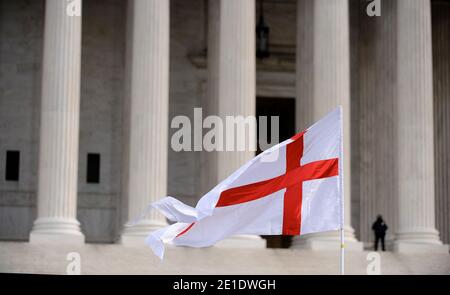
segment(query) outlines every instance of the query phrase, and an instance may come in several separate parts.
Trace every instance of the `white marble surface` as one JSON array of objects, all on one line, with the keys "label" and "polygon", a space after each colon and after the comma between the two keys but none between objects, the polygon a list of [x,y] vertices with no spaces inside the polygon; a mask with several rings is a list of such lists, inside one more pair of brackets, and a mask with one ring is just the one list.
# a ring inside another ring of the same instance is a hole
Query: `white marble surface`
[{"label": "white marble surface", "polygon": [[[345,0],[299,0],[297,8],[297,53],[296,70],[297,80],[296,117],[297,131],[303,131],[315,122],[339,106],[343,107],[343,145],[344,197],[345,201],[344,218],[345,232],[347,243],[355,243],[355,248],[362,249],[362,244],[356,241],[353,229],[351,225],[351,152],[350,97],[350,45],[349,2]],[[339,237],[323,233],[293,238],[293,247],[309,247],[312,243],[306,243],[301,240],[316,239],[321,245]]]},{"label": "white marble surface", "polygon": [[448,250],[448,246],[443,246],[435,226],[434,132],[433,89],[432,40],[431,15],[431,2],[418,0],[399,0],[397,10],[398,61],[397,66],[398,91],[397,108],[397,122],[398,176],[399,220],[394,247],[395,251],[407,251],[411,248],[419,252],[422,245],[425,249],[423,251],[428,252],[435,248],[437,252]]},{"label": "white marble surface", "polygon": [[[167,195],[167,164],[169,147],[168,143],[169,113],[168,109],[169,101],[169,2],[156,0],[135,0],[127,7],[132,10],[133,17],[132,28],[129,32],[132,36],[131,59],[127,62],[131,62],[130,93],[130,109],[129,160],[126,164],[128,171],[128,177],[127,186],[123,188],[128,200],[128,220],[132,221],[141,215],[143,210],[151,203]],[[134,227],[124,226],[121,242],[125,244],[141,243],[151,230],[166,225],[165,219],[162,214],[153,209]]]},{"label": "white marble surface", "polygon": [[[339,250],[325,251],[320,251],[280,249],[225,249],[212,247],[198,249],[182,247],[167,249],[165,259],[162,263],[148,248],[129,248],[119,245],[86,244],[80,247],[56,246],[40,246],[27,243],[0,242],[0,272],[65,274],[68,263],[66,259],[68,252],[79,252],[81,260],[81,274],[214,274],[246,274],[250,275],[277,274],[339,274]],[[444,254],[410,255],[385,252],[381,253],[381,274],[387,275],[404,274],[450,274],[450,254]],[[346,274],[366,274],[368,252],[346,252]]]},{"label": "white marble surface", "polygon": [[30,234],[30,242],[54,241],[84,243],[84,236],[81,232],[79,223],[77,219],[77,204],[78,192],[77,187],[78,169],[79,125],[81,53],[81,16],[71,17],[67,15],[65,3],[57,0],[48,0],[46,4],[45,16],[41,111],[38,178],[37,216]]}]

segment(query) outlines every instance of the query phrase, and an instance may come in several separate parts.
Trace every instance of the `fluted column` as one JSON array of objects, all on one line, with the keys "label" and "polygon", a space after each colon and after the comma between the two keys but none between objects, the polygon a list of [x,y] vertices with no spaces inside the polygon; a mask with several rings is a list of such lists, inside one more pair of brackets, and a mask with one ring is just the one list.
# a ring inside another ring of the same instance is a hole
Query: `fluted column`
[{"label": "fluted column", "polygon": [[[223,119],[225,131],[230,128],[225,125],[226,116],[232,116],[255,117],[256,108],[256,96],[255,92],[256,82],[255,77],[256,73],[255,54],[255,0],[226,0],[216,1],[209,1],[208,58],[208,100],[205,105],[210,115],[217,115]],[[245,151],[236,151],[236,144],[233,151],[221,151],[212,153],[208,156],[210,161],[208,165],[211,172],[210,186],[214,185],[223,180],[244,164],[255,156],[255,152],[249,149],[247,143]],[[216,246],[223,247],[265,247],[265,241],[257,236],[240,235],[220,242]],[[256,124],[248,127],[249,132],[245,137],[246,141],[251,140],[254,135],[256,140]],[[224,149],[226,149],[226,144],[225,134],[222,134],[224,141]],[[238,137],[235,136],[235,144]]]},{"label": "fluted column", "polygon": [[433,25],[433,45],[434,107],[435,139],[436,203],[436,226],[440,233],[441,239],[444,243],[450,243],[450,220],[449,216],[450,208],[450,164],[450,152],[450,112],[450,45],[450,2],[436,2],[432,5]]},{"label": "fluted column", "polygon": [[[202,102],[204,116],[209,116],[211,115],[218,116],[219,86],[219,71],[220,33],[220,0],[208,0],[208,26],[207,30],[208,34],[207,59],[207,69],[208,73],[207,84],[207,90]],[[204,150],[201,155],[202,167],[201,171],[200,190],[202,194],[206,193],[219,183],[218,172],[217,151],[208,151]]]},{"label": "fluted column", "polygon": [[[131,6],[133,10],[132,32],[130,98],[130,136],[127,186],[125,190],[128,200],[128,218],[131,222],[140,215],[148,204],[166,196],[167,182],[168,126],[168,93],[169,71],[169,0],[134,0]],[[123,244],[132,245],[144,245],[144,238],[151,231],[166,224],[165,220],[162,215],[153,210],[142,220],[134,226],[125,226],[121,240]]]},{"label": "fluted column", "polygon": [[43,61],[40,142],[37,217],[30,235],[30,243],[84,243],[84,236],[80,230],[80,225],[76,218],[77,212],[77,190],[79,127],[80,81],[81,39],[81,16],[68,16],[65,1],[55,0],[47,0],[46,4]]},{"label": "fluted column", "polygon": [[[221,2],[219,42],[220,46],[218,58],[219,58],[218,103],[218,115],[223,119],[227,116],[255,116],[256,109],[255,108],[256,99],[255,88],[256,87],[255,76],[256,67],[255,62],[255,0],[226,0]],[[254,152],[247,149],[244,151],[220,152],[218,156],[218,176],[220,182],[242,165],[255,156]],[[246,140],[250,139],[247,135]]]},{"label": "fluted column", "polygon": [[401,252],[415,251],[424,252],[434,251],[443,252],[448,252],[448,248],[441,243],[438,232],[435,228],[435,196],[433,128],[433,83],[432,52],[431,17],[431,4],[429,0],[399,0],[397,13],[398,59],[398,98],[397,102],[398,136],[399,222],[394,249]]},{"label": "fluted column", "polygon": [[[362,244],[356,241],[350,220],[351,216],[350,159],[350,76],[349,9],[347,0],[299,0],[297,18],[297,101],[297,131],[303,130],[341,104],[344,111],[344,166],[345,176],[344,180],[345,208],[345,229],[348,248],[362,250]],[[339,232],[330,232],[326,233],[312,234],[294,238],[292,247],[302,247],[316,249],[339,247]]]},{"label": "fluted column", "polygon": [[396,63],[397,59],[396,42],[396,12],[396,2],[389,0],[381,1],[381,17],[369,17],[366,13],[367,1],[359,0],[360,4],[359,17],[359,28],[363,28],[364,33],[360,34],[359,45],[359,74],[354,83],[359,83],[359,90],[356,96],[359,102],[358,123],[353,130],[359,131],[360,141],[360,161],[356,164],[360,167],[358,172],[360,180],[360,208],[359,213],[360,219],[359,236],[361,241],[373,243],[374,235],[371,227],[378,214],[382,215],[389,228],[386,238],[389,249],[391,248],[397,226],[397,193],[396,170],[397,153],[396,144],[396,128],[392,128],[396,123],[396,91],[397,87],[396,78]]}]

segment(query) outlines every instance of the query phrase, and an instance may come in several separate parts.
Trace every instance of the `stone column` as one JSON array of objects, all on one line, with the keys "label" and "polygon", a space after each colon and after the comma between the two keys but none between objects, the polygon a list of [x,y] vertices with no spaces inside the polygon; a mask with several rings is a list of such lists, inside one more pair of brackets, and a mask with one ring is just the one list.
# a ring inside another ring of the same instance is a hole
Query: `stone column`
[{"label": "stone column", "polygon": [[[296,67],[297,77],[297,110],[296,114],[298,131],[303,130],[340,105],[342,105],[344,112],[344,166],[345,176],[344,180],[345,208],[345,228],[347,249],[362,250],[362,244],[356,241],[350,220],[351,216],[350,160],[351,156],[350,149],[350,79],[349,8],[347,0],[299,0],[297,18],[297,63]],[[339,231],[323,233],[311,234],[294,238],[292,246],[316,249],[339,249]]]},{"label": "stone column", "polygon": [[395,125],[397,116],[396,107],[397,91],[396,72],[397,68],[396,31],[396,2],[388,0],[381,1],[381,17],[371,17],[366,14],[367,1],[359,0],[359,24],[357,28],[362,30],[357,43],[358,48],[359,72],[352,81],[359,84],[359,90],[355,94],[355,99],[359,105],[359,111],[355,114],[356,120],[352,135],[359,131],[359,142],[355,145],[355,149],[359,148],[360,160],[355,163],[352,176],[359,176],[360,184],[359,191],[356,192],[360,197],[359,216],[360,220],[359,235],[360,240],[373,245],[374,235],[371,227],[378,214],[382,215],[389,228],[386,237],[386,243],[389,250],[392,246],[397,225],[397,190],[396,171],[397,151],[395,143],[397,138]]},{"label": "stone column", "polygon": [[[208,25],[207,30],[208,34],[207,51],[207,70],[208,74],[207,81],[207,88],[202,103],[204,117],[212,115],[218,116],[219,86],[219,75],[220,29],[220,1],[216,0],[208,0]],[[214,151],[207,151],[203,150],[201,154],[202,169],[201,170],[200,191],[202,195],[206,193],[218,184],[219,180],[218,176],[217,157],[218,152]]]},{"label": "stone column", "polygon": [[[130,95],[131,103],[130,108],[128,177],[127,186],[124,190],[128,200],[128,219],[131,221],[140,216],[148,204],[166,196],[167,182],[168,132],[169,50],[169,1],[153,0],[134,0],[131,6],[133,10],[132,33]],[[135,226],[125,226],[121,239],[122,243],[128,245],[144,245],[144,239],[149,232],[165,225],[166,221],[161,214],[153,210]]]},{"label": "stone column", "polygon": [[[256,96],[255,91],[256,83],[255,76],[256,72],[255,55],[255,0],[224,0],[222,1],[209,1],[209,14],[208,69],[208,102],[209,114],[219,115],[225,121],[226,116],[241,116],[246,117],[250,116],[254,118],[256,110]],[[245,151],[222,151],[214,153],[209,168],[215,170],[211,173],[216,179],[215,184],[223,180],[244,164],[255,156],[255,152],[248,149],[248,144]],[[218,247],[265,247],[265,241],[257,236],[240,235],[217,243]],[[256,139],[256,125],[249,127],[249,133],[245,136],[246,140]],[[224,137],[224,148],[226,148],[226,141]],[[224,130],[227,128],[224,123]]]},{"label": "stone column", "polygon": [[[220,48],[217,56],[218,60],[218,114],[223,120],[227,116],[255,116],[256,108],[256,95],[255,91],[256,83],[255,76],[256,72],[255,55],[255,0],[226,0],[221,1],[219,43]],[[220,152],[218,156],[218,176],[220,182],[249,160],[255,156],[255,152],[247,149],[244,151]],[[255,129],[252,129],[254,134],[256,135]],[[245,140],[249,140],[248,135]]]},{"label": "stone column", "polygon": [[80,230],[80,225],[76,218],[77,212],[78,149],[79,139],[80,70],[81,50],[81,16],[69,16],[66,11],[67,2],[58,0],[47,0],[46,4],[43,61],[40,142],[38,188],[37,219],[30,234],[30,243],[73,243],[80,244],[84,243],[84,236]]},{"label": "stone column", "polygon": [[440,233],[441,239],[444,243],[450,243],[450,219],[448,218],[450,210],[450,164],[450,153],[448,152],[450,149],[450,76],[450,16],[450,2],[435,2],[432,6],[433,49],[434,101],[434,124],[435,145],[436,197],[436,226]]},{"label": "stone column", "polygon": [[398,59],[398,98],[397,103],[398,165],[399,223],[394,248],[398,252],[439,252],[448,253],[448,247],[441,244],[438,232],[435,228],[435,209],[434,205],[435,191],[434,165],[433,94],[432,44],[431,25],[431,4],[429,0],[399,0],[397,13]]}]

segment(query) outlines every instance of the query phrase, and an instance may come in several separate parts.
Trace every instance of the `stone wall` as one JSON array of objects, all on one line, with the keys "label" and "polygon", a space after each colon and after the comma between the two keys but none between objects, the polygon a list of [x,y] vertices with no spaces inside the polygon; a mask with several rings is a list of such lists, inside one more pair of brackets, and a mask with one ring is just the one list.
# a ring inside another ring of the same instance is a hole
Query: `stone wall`
[{"label": "stone wall", "polygon": [[[111,242],[118,229],[115,224],[117,205],[120,194],[121,164],[121,128],[122,122],[121,113],[124,94],[124,77],[125,23],[126,7],[124,2],[120,0],[83,1],[81,89],[79,162],[78,201],[78,217],[87,241],[104,242]],[[86,179],[87,163],[87,153],[99,153],[101,158],[100,175],[100,184],[87,183]]]},{"label": "stone wall", "polygon": [[[38,143],[39,133],[39,112],[41,85],[41,66],[43,30],[44,0],[25,0],[15,1],[1,0],[0,5],[0,143],[0,239],[26,240],[36,215],[35,209],[36,199]],[[20,151],[20,161],[19,182],[5,181],[5,160],[7,150],[15,150]]]},{"label": "stone wall", "polygon": [[434,107],[435,141],[435,185],[436,201],[435,205],[436,211],[436,226],[440,233],[442,241],[447,244],[450,243],[450,156],[449,152],[450,150],[450,2],[436,1],[432,7],[433,48],[434,84]]}]

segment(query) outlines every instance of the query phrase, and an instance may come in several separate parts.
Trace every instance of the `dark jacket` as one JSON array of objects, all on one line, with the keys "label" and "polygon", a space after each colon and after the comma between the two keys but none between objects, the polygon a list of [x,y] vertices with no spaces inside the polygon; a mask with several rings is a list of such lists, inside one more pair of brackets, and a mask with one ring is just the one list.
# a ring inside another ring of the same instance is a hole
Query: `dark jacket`
[{"label": "dark jacket", "polygon": [[372,230],[374,230],[376,236],[384,236],[388,228],[387,226],[382,219],[377,219],[377,221],[375,221],[372,227]]}]

